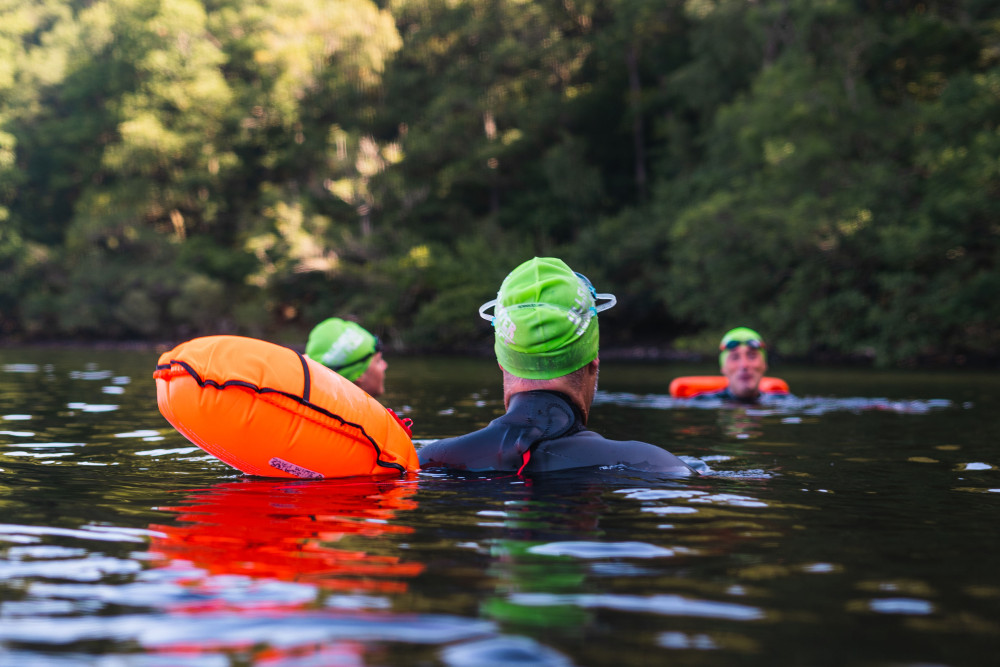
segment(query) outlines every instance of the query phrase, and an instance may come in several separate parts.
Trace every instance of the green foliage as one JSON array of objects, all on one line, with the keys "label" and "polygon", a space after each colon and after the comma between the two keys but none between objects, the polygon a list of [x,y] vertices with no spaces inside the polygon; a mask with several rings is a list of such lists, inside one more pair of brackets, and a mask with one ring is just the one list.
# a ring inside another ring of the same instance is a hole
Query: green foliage
[{"label": "green foliage", "polygon": [[492,331],[478,313],[478,308],[487,301],[494,298],[506,274],[514,267],[532,256],[527,244],[516,239],[505,240],[501,232],[495,227],[483,225],[476,236],[461,239],[452,250],[440,248],[428,253],[425,266],[420,272],[422,290],[428,295],[419,306],[407,338],[424,347],[438,347],[444,345],[453,350],[458,350],[491,345]]},{"label": "green foliage", "polygon": [[943,3],[859,3],[842,0],[748,3],[741,0],[542,0],[99,0],[88,2],[0,2],[0,336],[164,339],[228,331],[298,343],[317,320],[333,315],[356,317],[398,347],[459,350],[489,345],[489,327],[475,314],[514,265],[534,255],[558,254],[620,300],[602,331],[606,344],[694,344],[740,323],[759,329],[785,354],[866,356],[883,365],[927,358],[994,357],[1000,340],[1000,160],[1000,9],[978,0]]},{"label": "green foliage", "polygon": [[229,299],[226,286],[222,281],[200,274],[194,274],[188,276],[182,283],[176,296],[169,303],[169,313],[175,321],[189,325],[193,331],[205,331],[226,329],[219,320],[219,314],[226,312]]}]

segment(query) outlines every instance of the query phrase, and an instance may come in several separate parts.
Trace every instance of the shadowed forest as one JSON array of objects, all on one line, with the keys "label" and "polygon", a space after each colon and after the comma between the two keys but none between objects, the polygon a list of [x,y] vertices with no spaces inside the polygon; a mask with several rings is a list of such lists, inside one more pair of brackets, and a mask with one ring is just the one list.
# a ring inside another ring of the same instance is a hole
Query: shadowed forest
[{"label": "shadowed forest", "polygon": [[0,0],[0,339],[11,342],[173,340],[225,332],[301,344],[312,325],[331,315],[355,318],[397,350],[465,351],[490,346],[490,328],[475,313],[513,266],[534,255],[558,255],[620,301],[601,318],[604,346],[712,352],[723,330],[743,324],[758,329],[783,355],[808,359],[866,359],[879,366],[936,362],[996,364],[1000,332],[1000,4],[990,1],[777,0]]}]

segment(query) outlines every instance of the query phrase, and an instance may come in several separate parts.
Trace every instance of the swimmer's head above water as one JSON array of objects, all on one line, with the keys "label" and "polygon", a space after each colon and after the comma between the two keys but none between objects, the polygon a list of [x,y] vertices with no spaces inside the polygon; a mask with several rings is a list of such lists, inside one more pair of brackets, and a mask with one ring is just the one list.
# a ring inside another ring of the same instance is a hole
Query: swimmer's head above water
[{"label": "swimmer's head above water", "polygon": [[754,330],[744,327],[739,327],[726,332],[719,345],[720,353],[719,357],[721,373],[729,380],[728,391],[736,398],[742,400],[750,400],[759,396],[759,384],[767,369],[766,346],[761,336]]},{"label": "swimmer's head above water", "polygon": [[328,318],[315,327],[310,333],[306,347],[306,356],[324,365],[357,385],[373,397],[377,397],[384,393],[384,381],[387,364],[382,357],[382,347],[378,338],[354,322],[336,318]]},{"label": "swimmer's head above water", "polygon": [[[612,294],[599,294],[585,276],[574,272],[561,259],[536,257],[523,263],[510,272],[501,285],[496,298],[482,305],[479,311],[481,316],[493,324],[495,340],[494,350],[499,364],[504,373],[505,402],[509,402],[509,395],[534,388],[550,388],[564,383],[563,391],[580,399],[583,415],[587,415],[595,391],[598,372],[599,328],[597,314],[615,305],[616,299]],[[492,307],[492,315],[487,312]]]}]

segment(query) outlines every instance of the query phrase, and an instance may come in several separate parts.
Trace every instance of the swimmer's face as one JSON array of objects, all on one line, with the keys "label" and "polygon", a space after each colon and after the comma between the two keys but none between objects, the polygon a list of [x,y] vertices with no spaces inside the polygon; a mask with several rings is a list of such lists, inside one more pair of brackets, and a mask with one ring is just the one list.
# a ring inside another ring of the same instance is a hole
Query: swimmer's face
[{"label": "swimmer's face", "polygon": [[767,368],[766,359],[761,350],[749,347],[745,345],[740,345],[729,352],[722,367],[722,372],[729,380],[728,389],[736,398],[749,399],[756,397],[758,393],[758,386]]},{"label": "swimmer's face", "polygon": [[383,359],[381,351],[374,355],[365,372],[355,381],[357,385],[373,397],[379,397],[384,393],[385,389],[384,385],[387,362]]}]

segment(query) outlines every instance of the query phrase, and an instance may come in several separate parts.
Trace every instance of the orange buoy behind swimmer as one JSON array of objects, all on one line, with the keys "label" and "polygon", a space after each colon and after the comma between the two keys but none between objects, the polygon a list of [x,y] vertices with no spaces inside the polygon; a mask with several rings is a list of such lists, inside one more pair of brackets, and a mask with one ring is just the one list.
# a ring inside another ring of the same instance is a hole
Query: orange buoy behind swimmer
[{"label": "orange buoy behind swimmer", "polygon": [[[671,383],[669,387],[670,396],[676,398],[689,398],[705,393],[723,391],[728,385],[728,379],[724,376],[686,376],[675,378]],[[788,384],[782,379],[771,377],[763,377],[759,385],[760,392],[764,394],[789,394]]]},{"label": "orange buoy behind swimmer", "polygon": [[289,348],[257,339],[235,336],[209,336],[190,340],[161,355],[155,371],[158,407],[165,418],[188,440],[240,471],[257,477],[314,478],[398,474],[420,468],[407,424],[358,387],[331,370]]}]

